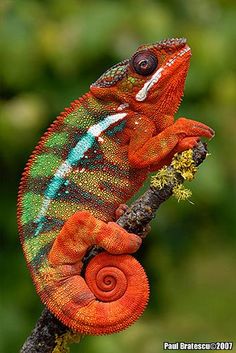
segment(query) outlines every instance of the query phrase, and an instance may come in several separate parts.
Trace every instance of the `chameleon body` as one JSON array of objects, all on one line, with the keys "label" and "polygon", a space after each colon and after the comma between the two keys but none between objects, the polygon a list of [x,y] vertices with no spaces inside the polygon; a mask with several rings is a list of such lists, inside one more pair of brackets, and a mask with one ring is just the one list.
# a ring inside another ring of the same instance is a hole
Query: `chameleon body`
[{"label": "chameleon body", "polygon": [[[134,322],[142,313],[148,301],[149,289],[147,278],[142,267],[130,254],[137,251],[142,240],[134,234],[129,234],[114,222],[117,208],[137,192],[151,171],[156,171],[169,162],[175,153],[194,147],[201,136],[209,138],[213,137],[213,130],[201,123],[184,118],[173,119],[180,103],[189,66],[191,51],[185,39],[169,39],[158,43],[139,47],[132,57],[114,66],[103,74],[90,88],[90,92],[74,102],[55,121],[44,135],[35,149],[25,168],[19,190],[18,209],[18,222],[23,250],[37,291],[45,305],[65,324],[76,331],[88,334],[105,334],[120,331]],[[87,250],[95,243],[106,250],[92,259],[88,265],[84,277],[81,276],[82,260]]]}]

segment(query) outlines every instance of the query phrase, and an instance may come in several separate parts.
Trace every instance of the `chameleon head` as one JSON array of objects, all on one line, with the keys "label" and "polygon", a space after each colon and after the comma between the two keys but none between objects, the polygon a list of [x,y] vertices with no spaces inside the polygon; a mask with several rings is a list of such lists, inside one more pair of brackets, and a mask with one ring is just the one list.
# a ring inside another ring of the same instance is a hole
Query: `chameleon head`
[{"label": "chameleon head", "polygon": [[91,91],[97,98],[108,101],[116,99],[121,104],[125,106],[129,105],[132,110],[156,117],[160,115],[174,115],[177,110],[183,95],[185,81],[189,66],[191,51],[184,38],[178,39],[169,39],[161,41],[155,44],[140,46],[131,58],[120,63],[114,66],[103,74],[91,87]]}]

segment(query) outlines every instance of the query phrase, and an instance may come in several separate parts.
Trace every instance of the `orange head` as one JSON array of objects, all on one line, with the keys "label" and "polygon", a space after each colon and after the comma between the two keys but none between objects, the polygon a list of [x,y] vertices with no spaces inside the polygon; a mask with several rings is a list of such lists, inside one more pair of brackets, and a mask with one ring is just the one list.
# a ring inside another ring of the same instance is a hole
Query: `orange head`
[{"label": "orange head", "polygon": [[112,67],[103,74],[90,88],[92,93],[95,97],[104,101],[116,101],[120,104],[129,105],[130,109],[153,118],[154,120],[158,120],[165,115],[169,115],[173,116],[177,110],[183,95],[186,76],[188,71],[191,54],[190,48],[187,44],[185,39],[170,39],[164,40],[155,44],[140,46],[130,59],[125,60]]}]

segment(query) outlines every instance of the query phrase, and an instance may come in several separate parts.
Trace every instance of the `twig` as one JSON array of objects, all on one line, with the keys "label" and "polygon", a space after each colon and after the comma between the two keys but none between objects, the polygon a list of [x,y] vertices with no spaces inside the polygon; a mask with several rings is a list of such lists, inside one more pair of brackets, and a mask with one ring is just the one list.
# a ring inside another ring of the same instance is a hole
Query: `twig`
[{"label": "twig", "polygon": [[[156,212],[162,203],[168,199],[172,195],[174,186],[176,185],[176,180],[179,185],[185,181],[183,177],[172,165],[168,165],[168,171],[174,175],[175,183],[172,178],[160,189],[151,187],[136,201],[132,205],[128,211],[120,217],[117,223],[129,232],[135,233],[141,237],[144,238],[149,228],[149,223],[155,216]],[[56,346],[56,338],[72,332],[69,328],[62,324],[49,310],[45,308],[42,313],[31,334],[27,339],[20,352],[23,353],[52,353]],[[200,141],[197,146],[193,150],[193,154],[192,158],[195,166],[201,165],[207,154],[207,146]],[[95,245],[85,257],[84,260],[83,272],[90,259],[103,250]]]}]

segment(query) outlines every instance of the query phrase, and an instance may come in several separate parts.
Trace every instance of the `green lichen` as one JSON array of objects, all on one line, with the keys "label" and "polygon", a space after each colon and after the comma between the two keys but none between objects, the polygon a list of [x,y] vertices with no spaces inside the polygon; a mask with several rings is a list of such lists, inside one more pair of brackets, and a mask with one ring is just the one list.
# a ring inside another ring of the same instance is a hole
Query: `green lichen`
[{"label": "green lichen", "polygon": [[155,188],[156,189],[162,189],[165,185],[176,182],[176,179],[174,171],[169,169],[165,166],[159,170],[156,175],[152,176],[151,179],[151,186]]},{"label": "green lichen", "polygon": [[180,179],[176,176],[179,174],[186,180],[189,181],[193,180],[195,174],[197,170],[197,168],[193,159],[193,150],[188,150],[178,154],[175,154],[169,167],[165,166],[158,171],[156,175],[151,177],[151,187],[160,190],[167,185],[173,185],[173,195],[178,201],[185,200],[191,197],[192,193],[191,191],[183,186]]},{"label": "green lichen", "polygon": [[56,344],[55,348],[54,348],[52,353],[69,353],[70,351],[69,344],[74,343],[79,343],[81,338],[81,335],[70,331],[61,336],[57,336],[55,340]]},{"label": "green lichen", "polygon": [[197,168],[193,159],[193,150],[189,149],[179,154],[175,154],[173,159],[171,163],[171,165],[177,172],[181,174],[184,179],[189,181],[193,180],[195,174],[197,170]]},{"label": "green lichen", "polygon": [[175,198],[179,201],[187,200],[188,199],[192,196],[192,192],[188,189],[183,186],[184,185],[178,184],[174,186],[173,190],[173,194]]}]

